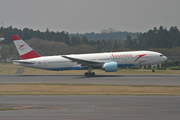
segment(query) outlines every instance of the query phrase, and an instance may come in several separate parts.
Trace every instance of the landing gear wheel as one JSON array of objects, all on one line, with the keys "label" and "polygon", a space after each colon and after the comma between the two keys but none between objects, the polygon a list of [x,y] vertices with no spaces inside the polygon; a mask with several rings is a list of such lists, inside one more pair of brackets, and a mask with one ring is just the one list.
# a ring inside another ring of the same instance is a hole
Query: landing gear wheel
[{"label": "landing gear wheel", "polygon": [[84,76],[85,74],[85,76],[89,76],[88,72],[85,72]]},{"label": "landing gear wheel", "polygon": [[95,73],[94,72],[90,73],[93,75],[91,76],[95,76]]},{"label": "landing gear wheel", "polygon": [[152,72],[155,72],[155,69],[153,69]]},{"label": "landing gear wheel", "polygon": [[85,72],[84,76],[95,76],[95,73],[93,72]]}]

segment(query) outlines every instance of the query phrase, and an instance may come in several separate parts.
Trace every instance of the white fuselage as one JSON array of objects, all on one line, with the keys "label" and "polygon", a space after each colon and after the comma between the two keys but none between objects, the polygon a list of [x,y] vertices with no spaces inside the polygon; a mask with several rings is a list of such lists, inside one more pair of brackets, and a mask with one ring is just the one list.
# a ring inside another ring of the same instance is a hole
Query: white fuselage
[{"label": "white fuselage", "polygon": [[[105,62],[103,63],[112,62],[117,62],[118,67],[125,66],[139,66],[154,65],[160,63],[161,63],[167,60],[167,57],[162,55],[161,53],[150,51],[131,51],[127,52],[118,52],[100,53],[82,54],[70,55],[66,55],[66,56],[84,60],[96,61]],[[81,64],[77,64],[77,62],[73,62],[70,60],[61,56],[62,55],[57,55],[59,56],[47,56],[34,58],[30,59],[22,60],[17,60],[13,61],[14,66],[15,65],[18,65],[35,68],[50,70],[58,70],[56,71],[63,70],[77,70],[88,69],[85,67],[81,67]],[[33,62],[33,64],[25,64],[17,61],[29,62]],[[100,67],[102,66],[97,66],[97,68]]]}]

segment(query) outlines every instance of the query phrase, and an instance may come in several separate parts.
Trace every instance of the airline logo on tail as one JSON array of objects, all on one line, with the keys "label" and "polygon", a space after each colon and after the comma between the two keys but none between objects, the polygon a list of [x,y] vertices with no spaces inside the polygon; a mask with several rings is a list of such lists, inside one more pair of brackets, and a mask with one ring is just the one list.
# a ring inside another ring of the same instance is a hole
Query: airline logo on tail
[{"label": "airline logo on tail", "polygon": [[20,55],[22,60],[27,59],[35,58],[40,57],[42,57],[27,44],[18,36],[17,35],[13,35],[11,36],[18,51],[19,55]]},{"label": "airline logo on tail", "polygon": [[24,44],[25,45],[20,45],[19,49],[20,49],[24,46],[26,45]]}]

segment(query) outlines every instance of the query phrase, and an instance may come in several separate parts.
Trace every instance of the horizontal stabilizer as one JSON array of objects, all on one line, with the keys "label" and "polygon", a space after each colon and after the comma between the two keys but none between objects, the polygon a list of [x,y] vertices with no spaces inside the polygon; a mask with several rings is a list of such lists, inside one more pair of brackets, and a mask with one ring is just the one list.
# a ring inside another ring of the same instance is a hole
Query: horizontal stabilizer
[{"label": "horizontal stabilizer", "polygon": [[36,62],[30,61],[18,60],[14,60],[13,62],[25,64],[34,64]]}]

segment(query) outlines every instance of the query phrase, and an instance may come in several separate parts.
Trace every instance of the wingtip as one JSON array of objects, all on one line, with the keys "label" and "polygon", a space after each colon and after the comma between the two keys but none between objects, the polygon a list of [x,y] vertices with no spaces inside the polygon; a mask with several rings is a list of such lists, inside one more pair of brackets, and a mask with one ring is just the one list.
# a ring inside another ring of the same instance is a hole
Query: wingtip
[{"label": "wingtip", "polygon": [[13,41],[20,40],[22,39],[17,35],[11,35],[11,36],[13,40]]}]

